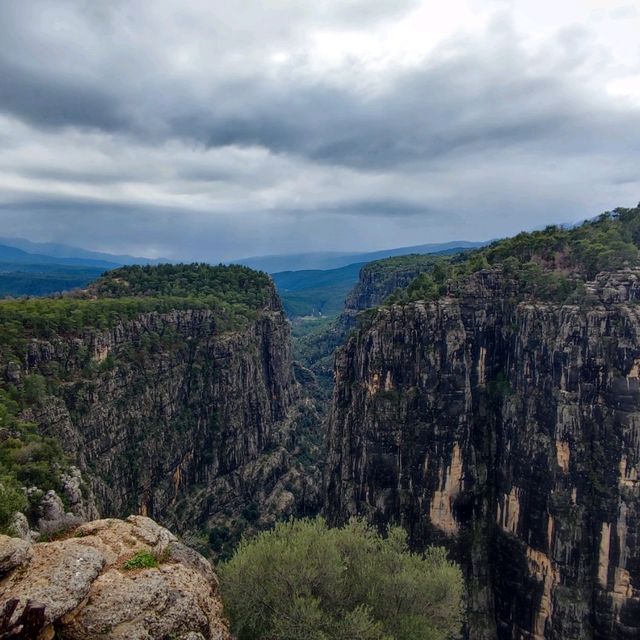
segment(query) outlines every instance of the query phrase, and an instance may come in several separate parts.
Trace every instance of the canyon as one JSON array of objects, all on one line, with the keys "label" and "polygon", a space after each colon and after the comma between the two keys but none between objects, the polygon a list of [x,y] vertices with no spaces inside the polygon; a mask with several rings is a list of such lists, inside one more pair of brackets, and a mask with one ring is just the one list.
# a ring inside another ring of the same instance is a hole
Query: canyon
[{"label": "canyon", "polygon": [[58,379],[54,389],[40,395],[20,416],[38,425],[40,432],[62,443],[66,455],[83,474],[84,503],[93,515],[122,516],[132,513],[152,517],[184,536],[204,552],[213,538],[217,553],[232,548],[243,532],[263,528],[282,518],[319,510],[320,486],[315,439],[318,428],[316,408],[294,377],[290,353],[289,328],[272,284],[265,277],[264,296],[254,316],[230,329],[223,328],[218,310],[201,308],[149,311],[118,319],[103,329],[91,326],[29,339],[23,361],[5,363],[4,380],[19,386],[37,375],[47,379],[54,370]]},{"label": "canyon", "polygon": [[[271,280],[241,267],[152,267],[118,271],[80,297],[47,302],[52,307],[69,304],[70,316],[105,306],[106,320],[42,327],[27,313],[14,318],[19,301],[0,319],[21,339],[0,344],[3,393],[22,402],[19,417],[62,445],[67,459],[60,467],[66,480],[34,506],[24,537],[35,536],[65,518],[149,516],[180,534],[188,544],[213,559],[226,560],[243,534],[251,535],[283,519],[323,513],[333,526],[360,515],[377,526],[402,525],[415,551],[442,544],[461,565],[467,580],[465,636],[474,640],[637,638],[640,628],[640,267],[631,259],[635,245],[584,253],[583,235],[622,233],[640,240],[640,210],[626,210],[574,231],[555,229],[520,236],[471,253],[448,257],[408,256],[366,265],[340,319],[313,338],[314,363],[293,361],[290,328]],[[333,357],[333,394],[328,398],[326,368]],[[205,296],[220,289],[226,294],[212,301]]]}]

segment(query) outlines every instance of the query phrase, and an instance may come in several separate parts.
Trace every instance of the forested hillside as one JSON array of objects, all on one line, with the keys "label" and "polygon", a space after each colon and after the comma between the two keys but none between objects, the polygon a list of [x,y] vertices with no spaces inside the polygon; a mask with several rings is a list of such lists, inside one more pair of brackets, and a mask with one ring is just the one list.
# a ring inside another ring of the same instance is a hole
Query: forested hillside
[{"label": "forested hillside", "polygon": [[572,228],[550,226],[540,231],[522,233],[514,237],[496,242],[485,248],[471,251],[441,262],[431,273],[420,275],[407,289],[390,298],[390,303],[436,298],[448,291],[454,292],[464,284],[466,276],[480,270],[499,266],[512,283],[516,297],[562,302],[582,300],[585,292],[584,283],[594,278],[598,273],[638,265],[640,258],[640,208],[619,208]]}]

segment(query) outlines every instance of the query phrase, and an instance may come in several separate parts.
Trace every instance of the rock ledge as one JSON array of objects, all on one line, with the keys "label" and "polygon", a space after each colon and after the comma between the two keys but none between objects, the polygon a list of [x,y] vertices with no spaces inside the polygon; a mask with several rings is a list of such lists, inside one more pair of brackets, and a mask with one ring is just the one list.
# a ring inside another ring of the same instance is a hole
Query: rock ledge
[{"label": "rock ledge", "polygon": [[[77,527],[62,539],[47,543],[30,544],[15,538],[0,535],[0,637],[9,639],[51,640],[54,636],[66,640],[85,640],[103,638],[142,640],[169,638],[180,640],[230,640],[218,592],[218,581],[209,563],[195,551],[178,542],[175,536],[152,520],[142,516],[130,516],[126,521],[115,519],[96,520]],[[157,559],[157,567],[124,570],[124,563],[140,552],[151,554]]]}]

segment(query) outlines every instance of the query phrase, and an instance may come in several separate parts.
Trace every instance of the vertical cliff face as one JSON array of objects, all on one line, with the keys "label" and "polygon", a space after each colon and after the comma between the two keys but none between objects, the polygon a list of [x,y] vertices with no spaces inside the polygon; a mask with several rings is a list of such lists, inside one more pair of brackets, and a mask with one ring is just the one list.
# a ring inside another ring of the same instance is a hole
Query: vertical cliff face
[{"label": "vertical cliff face", "polygon": [[[95,480],[95,491],[101,513],[112,515],[130,511],[159,516],[182,496],[186,487],[199,483],[207,484],[216,476],[230,472],[256,458],[273,440],[275,425],[285,419],[295,391],[290,371],[287,328],[279,312],[267,312],[243,331],[218,334],[212,313],[205,310],[189,310],[158,314],[146,314],[105,332],[58,341],[31,342],[27,359],[27,373],[40,370],[44,362],[62,362],[88,350],[94,363],[104,369],[93,380],[75,379],[58,394],[34,408],[34,417],[43,430],[63,441],[66,449]],[[144,344],[145,336],[155,335],[154,344]]]},{"label": "vertical cliff face", "polygon": [[360,272],[358,282],[346,299],[344,310],[340,318],[339,325],[346,331],[354,327],[356,323],[356,317],[361,312],[379,305],[397,289],[406,287],[421,273],[430,271],[442,258],[436,255],[428,254],[410,254],[375,261],[363,266]]},{"label": "vertical cliff face", "polygon": [[61,442],[68,456],[78,465],[91,488],[101,516],[118,516],[133,513],[151,516],[181,532],[205,536],[213,527],[217,534],[208,540],[217,552],[248,526],[266,526],[275,519],[316,509],[318,491],[313,470],[303,469],[305,432],[315,429],[313,406],[304,398],[292,373],[289,328],[271,284],[266,300],[254,314],[234,328],[222,327],[218,310],[197,307],[139,313],[111,324],[109,328],[68,331],[28,340],[22,368],[13,376],[25,381],[41,374],[49,383],[48,391],[23,415],[37,424],[40,431]]},{"label": "vertical cliff face", "polygon": [[628,271],[606,276],[588,286],[589,304],[585,306],[514,302],[498,270],[475,273],[456,297],[446,296],[435,302],[393,306],[380,310],[375,320],[352,337],[337,355],[335,387],[328,436],[326,507],[333,522],[361,512],[377,523],[402,523],[417,546],[444,541],[462,561],[468,576],[469,636],[476,638],[633,638],[640,634],[640,311],[636,305],[640,272]]}]

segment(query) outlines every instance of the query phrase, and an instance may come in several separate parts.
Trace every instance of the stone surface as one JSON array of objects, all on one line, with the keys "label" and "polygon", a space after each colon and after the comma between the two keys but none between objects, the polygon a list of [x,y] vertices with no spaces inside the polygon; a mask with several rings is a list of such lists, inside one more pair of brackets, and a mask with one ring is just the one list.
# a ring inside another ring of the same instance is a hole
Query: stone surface
[{"label": "stone surface", "polygon": [[[209,563],[198,554],[180,544],[173,534],[146,517],[133,516],[125,520],[107,519],[86,523],[74,530],[67,539],[31,545],[16,539],[0,538],[0,558],[11,557],[13,568],[0,581],[0,611],[17,599],[18,604],[8,625],[15,624],[27,603],[44,605],[44,615],[38,637],[66,640],[87,640],[97,638],[114,638],[148,640],[160,638],[202,638],[206,640],[228,640],[229,636],[219,597],[217,580]],[[124,570],[124,563],[140,552],[152,553],[158,560],[158,568]],[[33,553],[31,559],[24,553],[25,546]]]},{"label": "stone surface", "polygon": [[[65,511],[65,506],[59,495],[53,490],[49,490],[41,500],[38,509],[40,516],[37,521],[37,529],[39,533],[46,536],[50,536],[69,529],[79,524],[83,519],[82,515],[77,515],[71,512]],[[82,497],[81,493],[77,501],[81,501]]]},{"label": "stone surface", "polygon": [[99,574],[104,564],[104,557],[100,552],[74,539],[56,542],[35,544],[33,548],[33,556],[24,571],[21,567],[14,570],[0,582],[0,608],[8,599],[17,598],[23,606],[31,599],[45,606],[45,618],[47,625],[51,624],[80,605],[88,595],[92,583]]},{"label": "stone surface", "polygon": [[460,289],[436,302],[387,307],[349,339],[336,358],[334,393],[328,435],[325,506],[331,521],[338,522],[358,513],[381,525],[391,522],[405,526],[415,547],[444,542],[465,567],[469,586],[468,611],[470,637],[572,640],[640,637],[640,312],[637,303],[638,270],[603,274],[588,286],[585,306],[517,302],[499,272],[487,270],[471,276]]},{"label": "stone surface", "polygon": [[31,558],[32,552],[30,543],[19,538],[9,537],[10,536],[0,535],[0,575],[3,575],[18,566],[27,562]]},{"label": "stone surface", "polygon": [[10,536],[22,539],[28,541],[32,541],[32,534],[28,520],[24,514],[20,512],[16,512],[13,516],[7,528],[7,530]]}]

